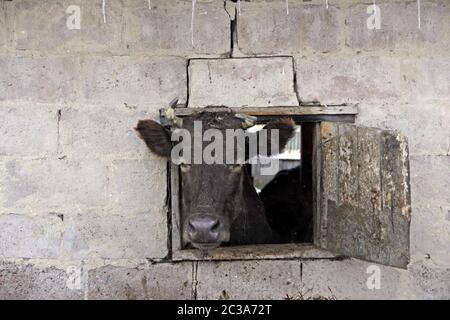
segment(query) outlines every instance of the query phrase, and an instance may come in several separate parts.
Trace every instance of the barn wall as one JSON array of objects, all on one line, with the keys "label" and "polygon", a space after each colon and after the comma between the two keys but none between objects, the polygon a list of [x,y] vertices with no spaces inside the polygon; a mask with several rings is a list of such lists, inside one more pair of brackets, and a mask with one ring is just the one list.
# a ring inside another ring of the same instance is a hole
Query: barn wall
[{"label": "barn wall", "polygon": [[[235,5],[229,1],[197,0],[192,46],[191,37],[191,1],[151,0],[151,11],[146,0],[106,1],[104,18],[101,0],[13,0],[0,3],[0,298],[57,298],[80,299],[115,298],[306,298],[314,296],[345,298],[450,298],[450,3],[445,0],[421,0],[421,26],[418,30],[416,1],[376,1],[381,9],[382,29],[375,32],[366,28],[368,0],[330,1],[328,10],[322,0],[305,1],[289,0],[289,15],[284,1],[242,1],[239,15],[235,15]],[[254,81],[263,87],[262,92],[253,92],[254,98],[293,103],[318,99],[323,103],[359,103],[357,123],[398,130],[409,138],[410,146],[412,197],[411,262],[406,270],[381,266],[381,290],[369,290],[366,285],[368,263],[352,259],[341,261],[318,260],[207,262],[171,262],[167,257],[166,163],[148,152],[133,130],[138,118],[157,118],[157,110],[177,96],[183,103],[193,96],[191,103],[219,98],[238,103],[250,93],[239,75],[219,62],[211,76],[223,76],[238,94],[231,95],[225,90],[202,92],[202,86],[208,84],[206,61],[199,60],[197,76],[188,83],[188,58],[224,58],[231,57],[261,57],[244,62],[260,79]],[[81,6],[81,30],[69,30],[66,26],[68,5]],[[287,69],[272,56],[290,56]],[[277,77],[280,71],[293,77]]]}]

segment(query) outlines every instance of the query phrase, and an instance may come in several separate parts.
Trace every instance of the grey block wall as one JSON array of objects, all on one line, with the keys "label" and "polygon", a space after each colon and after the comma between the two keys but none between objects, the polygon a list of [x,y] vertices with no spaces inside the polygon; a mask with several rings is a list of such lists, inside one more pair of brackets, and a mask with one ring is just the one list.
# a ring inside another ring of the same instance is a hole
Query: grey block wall
[{"label": "grey block wall", "polygon": [[[322,0],[305,1],[297,0],[282,1],[242,0],[240,7],[228,0],[197,0],[193,23],[191,19],[191,1],[173,0],[152,0],[150,9],[146,0],[108,1],[103,16],[101,0],[13,0],[0,3],[0,299],[143,299],[164,298],[187,299],[267,298],[288,299],[328,298],[344,299],[353,298],[450,298],[450,33],[450,3],[445,0],[423,0],[419,30],[416,1],[377,1],[381,11],[381,30],[369,30],[366,26],[368,3],[359,0],[331,1],[328,9]],[[327,104],[349,102],[358,103],[358,124],[398,130],[409,138],[412,183],[411,262],[406,270],[381,266],[381,289],[369,290],[366,284],[370,263],[357,260],[277,260],[210,262],[172,262],[168,253],[167,162],[150,154],[133,129],[138,119],[158,117],[158,110],[175,97],[192,106],[207,104],[260,105],[292,105],[314,100]],[[66,25],[69,5],[80,6],[81,29],[69,30]]]}]

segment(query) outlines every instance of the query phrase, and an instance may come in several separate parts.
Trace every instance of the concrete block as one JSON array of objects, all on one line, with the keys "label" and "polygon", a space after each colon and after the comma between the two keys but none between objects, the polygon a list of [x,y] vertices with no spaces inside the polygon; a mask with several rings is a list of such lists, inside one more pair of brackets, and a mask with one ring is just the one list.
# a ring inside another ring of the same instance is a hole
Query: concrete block
[{"label": "concrete block", "polygon": [[55,214],[51,214],[44,216],[27,216],[15,214],[2,214],[0,217],[0,257],[7,258],[42,258],[53,259],[58,258],[62,237],[63,224],[61,218]]},{"label": "concrete block", "polygon": [[450,150],[450,104],[446,103],[425,103],[411,104],[408,108],[407,117],[408,121],[409,135],[409,147],[411,155],[447,155]]},{"label": "concrete block", "polygon": [[[298,298],[309,299],[333,299],[337,300],[354,299],[360,300],[361,299],[412,299],[417,297],[410,280],[408,271],[400,269],[378,265],[358,260],[349,259],[342,261],[328,261],[324,260],[308,261],[302,263],[302,295]],[[374,268],[379,275],[380,285],[378,290],[373,284],[371,277],[376,276],[373,269],[368,268]],[[367,284],[369,279],[369,287]]]},{"label": "concrete block", "polygon": [[270,54],[288,54],[318,52],[332,52],[337,51],[340,45],[340,33],[342,32],[339,21],[339,8],[331,4],[328,9],[322,4],[306,4],[298,2],[290,2],[288,12],[284,4],[279,2],[241,2],[241,13],[238,17],[238,47],[241,52],[247,55]]},{"label": "concrete block", "polygon": [[402,94],[401,89],[400,61],[396,58],[378,57],[355,57],[347,58],[325,57],[319,57],[309,58],[297,57],[295,61],[297,73],[297,90],[302,101],[312,101],[316,100],[326,104],[335,104],[347,102],[359,103],[373,99],[381,100],[396,98]]},{"label": "concrete block", "polygon": [[88,213],[73,215],[69,215],[65,220],[64,249],[65,255],[77,259],[95,258],[110,259],[130,259],[163,258],[167,255],[167,227],[166,216],[162,216],[162,211],[159,216],[153,216],[153,212],[143,214],[133,215],[125,213],[122,215],[101,215]]},{"label": "concrete block", "polygon": [[356,124],[361,126],[381,128],[381,129],[396,130],[400,132],[403,136],[409,137],[409,132],[408,109],[410,106],[395,99],[385,99],[387,100],[365,101],[358,105],[358,114],[356,118]]},{"label": "concrete block", "polygon": [[60,152],[65,155],[73,155],[77,157],[91,157],[101,155],[111,155],[133,157],[144,157],[154,159],[150,154],[148,148],[135,130],[138,120],[156,118],[162,105],[149,107],[146,111],[135,110],[135,106],[122,105],[117,107],[93,108],[78,109],[76,108],[62,108],[59,127],[60,135]]},{"label": "concrete block", "polygon": [[61,102],[65,101],[70,102],[76,100],[79,95],[77,82],[80,69],[78,58],[58,56],[39,56],[35,55],[25,56],[8,56],[2,55],[0,58],[0,90],[0,100],[29,100],[35,102]]},{"label": "concrete block", "polygon": [[[215,1],[203,2],[197,1],[194,12],[194,16],[192,20],[192,5],[190,1],[178,1],[156,0],[151,2],[151,10],[149,9],[147,1],[137,1],[129,3],[130,7],[127,11],[127,48],[133,52],[144,52],[153,54],[187,56],[191,57],[196,55],[221,56],[229,54],[231,46],[230,17],[224,9],[224,3]],[[194,28],[191,34],[191,27]]]},{"label": "concrete block", "polygon": [[429,99],[443,99],[447,101],[450,97],[450,60],[447,56],[442,58],[436,57],[431,58],[416,58],[404,59],[402,60],[401,69],[403,78],[402,89],[410,101],[421,101]]},{"label": "concrete block", "polygon": [[197,295],[198,299],[285,299],[296,295],[301,288],[300,265],[299,261],[291,261],[261,260],[259,261],[215,262],[199,262],[196,272],[197,286]]},{"label": "concrete block", "polygon": [[0,155],[19,156],[43,156],[56,153],[57,147],[57,109],[43,106],[21,105],[19,106],[0,106],[0,133],[3,139],[0,139]]},{"label": "concrete block", "polygon": [[422,299],[445,300],[450,299],[450,269],[449,265],[443,266],[436,265],[432,259],[414,262],[409,267],[409,268],[416,290],[420,292]]},{"label": "concrete block", "polygon": [[387,100],[364,102],[358,105],[357,125],[376,127],[384,129],[396,130],[408,138],[409,149],[410,155],[447,155],[450,148],[450,106],[445,103],[430,102],[416,103],[406,103],[393,99],[385,99]]},{"label": "concrete block", "polygon": [[173,98],[178,97],[180,103],[186,101],[187,87],[186,60],[172,57],[153,57],[149,58],[117,56],[118,57],[98,57],[84,58],[83,63],[84,69],[86,73],[86,80],[84,84],[85,98],[91,103],[106,105],[138,105],[140,106],[150,104],[154,105],[161,104],[162,107],[168,104]]},{"label": "concrete block", "polygon": [[79,212],[92,207],[104,207],[110,200],[110,188],[108,172],[108,167],[104,164],[97,160],[62,160],[38,159],[36,160],[12,160],[5,163],[4,173],[0,178],[0,183],[3,193],[3,207],[7,210],[20,210],[21,212],[54,211],[62,213],[69,212]]},{"label": "concrete block", "polygon": [[394,1],[381,3],[377,3],[380,9],[381,19],[381,29],[371,29],[367,28],[367,20],[372,14],[367,13],[368,4],[357,4],[348,9],[346,15],[346,23],[349,34],[346,40],[346,44],[351,48],[355,50],[365,50],[372,51],[376,50],[393,51],[403,51],[407,52],[416,51],[439,51],[444,53],[449,51],[450,45],[450,38],[447,31],[450,27],[450,5],[446,0],[432,2],[424,1],[421,4],[421,24],[419,30],[417,2],[410,2]]},{"label": "concrete block", "polygon": [[89,271],[88,298],[96,300],[109,299],[127,300],[156,299],[191,299],[192,289],[192,263],[188,262],[176,264],[161,263],[150,265],[144,269],[138,268],[128,268],[111,266],[107,266],[95,269]]},{"label": "concrete block", "polygon": [[153,156],[150,160],[118,160],[113,162],[112,171],[112,178],[116,186],[116,192],[114,198],[114,211],[122,212],[126,210],[128,212],[146,212],[151,211],[151,216],[155,219],[154,223],[154,227],[160,227],[166,230],[166,210],[164,209],[167,192],[167,188],[166,184],[167,178],[167,160]]},{"label": "concrete block", "polygon": [[[105,2],[105,22],[102,11],[102,1],[78,0],[46,0],[42,1],[20,0],[14,2],[14,34],[15,48],[21,50],[31,50],[50,51],[71,52],[116,51],[120,49],[124,22],[124,8],[121,0]],[[79,10],[79,27],[72,22],[78,20],[77,9]]]},{"label": "concrete block", "polygon": [[410,159],[411,181],[411,195],[413,207],[435,208],[441,206],[450,206],[450,180],[450,156],[411,156]]},{"label": "concrete block", "polygon": [[448,245],[450,242],[450,206],[435,206],[431,207],[413,207],[412,211],[411,230],[410,228],[411,255],[418,259],[430,259],[435,263],[442,266],[450,266],[450,253],[448,249]]},{"label": "concrete block", "polygon": [[30,264],[24,265],[14,263],[0,262],[0,300],[74,300],[83,299],[84,294],[82,289],[70,289],[67,285],[70,276],[63,270],[53,267],[42,268]]},{"label": "concrete block", "polygon": [[298,104],[294,88],[293,63],[292,59],[287,57],[275,57],[271,58],[216,59],[191,60],[189,66],[189,107],[202,107],[210,105],[226,105],[231,107],[278,106],[294,106]]}]

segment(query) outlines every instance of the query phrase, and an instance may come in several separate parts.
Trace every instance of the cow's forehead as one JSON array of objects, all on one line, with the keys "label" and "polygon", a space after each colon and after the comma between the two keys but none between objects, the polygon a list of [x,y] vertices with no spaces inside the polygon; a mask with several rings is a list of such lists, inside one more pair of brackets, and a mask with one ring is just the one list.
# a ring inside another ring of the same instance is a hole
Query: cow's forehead
[{"label": "cow's forehead", "polygon": [[191,131],[194,127],[194,122],[201,122],[202,126],[202,131],[213,128],[221,130],[228,129],[235,129],[242,128],[242,120],[236,117],[234,113],[230,112],[206,112],[206,111],[195,115],[195,116],[188,117],[183,120],[183,128]]}]

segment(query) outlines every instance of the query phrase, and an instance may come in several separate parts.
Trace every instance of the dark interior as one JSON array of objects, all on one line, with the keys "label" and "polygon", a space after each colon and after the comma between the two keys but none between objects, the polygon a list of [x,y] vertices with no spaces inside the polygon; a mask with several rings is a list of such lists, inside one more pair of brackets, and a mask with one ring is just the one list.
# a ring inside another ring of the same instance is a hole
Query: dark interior
[{"label": "dark interior", "polygon": [[[279,170],[277,174],[272,176],[259,176],[257,165],[247,164],[247,170],[252,176],[254,186],[263,201],[266,212],[266,216],[273,233],[273,239],[272,243],[276,244],[289,243],[313,243],[313,143],[315,122],[305,122],[298,125],[299,129],[286,147],[279,160]],[[282,155],[289,154],[287,158]]]}]

